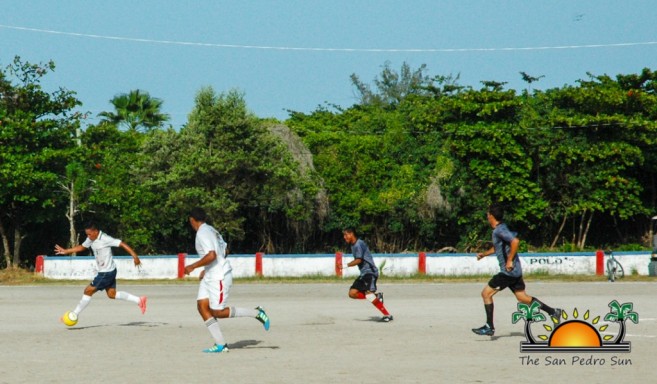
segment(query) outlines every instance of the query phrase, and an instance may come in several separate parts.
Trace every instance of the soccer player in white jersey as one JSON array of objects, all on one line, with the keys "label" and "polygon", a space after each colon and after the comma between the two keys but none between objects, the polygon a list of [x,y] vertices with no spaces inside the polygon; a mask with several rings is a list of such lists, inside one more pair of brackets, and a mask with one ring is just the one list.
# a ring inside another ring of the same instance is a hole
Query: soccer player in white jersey
[{"label": "soccer player in white jersey", "polygon": [[250,317],[255,318],[263,324],[265,330],[269,330],[270,322],[268,317],[263,308],[259,306],[254,309],[238,307],[228,307],[227,302],[232,284],[232,268],[226,257],[226,251],[227,245],[218,231],[207,223],[207,215],[203,209],[198,207],[191,210],[189,217],[190,224],[196,232],[195,247],[200,258],[199,260],[185,267],[185,274],[189,274],[198,267],[205,267],[200,276],[201,280],[197,297],[197,308],[207,328],[215,342],[214,346],[203,351],[209,353],[215,353],[228,352],[228,347],[217,320],[219,318]]},{"label": "soccer player in white jersey", "polygon": [[88,222],[85,227],[85,232],[88,238],[80,245],[67,249],[55,244],[55,253],[58,255],[64,255],[81,252],[91,249],[94,255],[96,263],[97,274],[94,279],[85,289],[81,300],[73,311],[78,316],[89,304],[93,295],[98,291],[105,290],[109,299],[117,299],[132,302],[139,306],[143,315],[146,310],[147,297],[143,296],[139,297],[124,291],[116,291],[116,277],[117,271],[115,263],[113,259],[112,247],[121,247],[133,257],[135,266],[140,267],[141,262],[135,251],[127,244],[119,239],[114,238],[100,230],[95,222]]}]

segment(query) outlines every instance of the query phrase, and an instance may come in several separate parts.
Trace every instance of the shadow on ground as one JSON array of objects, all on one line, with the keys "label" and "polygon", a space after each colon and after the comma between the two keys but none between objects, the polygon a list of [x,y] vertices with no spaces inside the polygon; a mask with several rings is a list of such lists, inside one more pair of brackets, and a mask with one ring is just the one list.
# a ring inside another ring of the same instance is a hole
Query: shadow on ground
[{"label": "shadow on ground", "polygon": [[279,347],[277,346],[258,346],[263,342],[259,340],[243,340],[234,343],[230,343],[229,345],[229,349],[233,350],[234,349],[253,349],[257,348],[270,349],[279,349]]}]

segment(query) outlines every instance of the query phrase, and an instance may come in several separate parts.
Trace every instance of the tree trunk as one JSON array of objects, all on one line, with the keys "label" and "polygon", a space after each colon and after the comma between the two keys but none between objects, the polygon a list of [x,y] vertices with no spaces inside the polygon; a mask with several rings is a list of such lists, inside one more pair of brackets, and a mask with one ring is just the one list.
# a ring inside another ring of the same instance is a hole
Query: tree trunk
[{"label": "tree trunk", "polygon": [[14,230],[14,238],[13,261],[13,266],[15,267],[19,267],[20,265],[20,253],[21,243],[25,236],[22,236],[18,225],[17,225]]},{"label": "tree trunk", "polygon": [[592,212],[591,212],[588,219],[585,229],[582,236],[581,242],[580,249],[583,249],[585,245],[588,232],[589,232],[591,223],[593,218],[594,213]]},{"label": "tree trunk", "polygon": [[[78,245],[78,241],[77,234],[75,228],[75,215],[77,208],[77,200],[75,194],[75,185],[73,181],[71,181],[70,186],[68,190],[69,194],[69,208],[66,216],[69,222],[69,235],[70,233],[69,242],[69,247],[73,248]],[[76,256],[76,254],[74,253],[71,255]]]},{"label": "tree trunk", "polygon": [[554,248],[555,247],[562,232],[564,228],[567,221],[568,215],[564,215],[562,222],[556,235],[554,238],[553,242],[551,244],[550,248]]},{"label": "tree trunk", "polygon": [[621,243],[626,243],[626,236],[623,235],[620,230],[620,226],[618,224],[616,216],[612,216],[614,223],[614,228],[618,236]]},{"label": "tree trunk", "polygon": [[654,202],[657,201],[657,187],[655,181],[655,176],[652,172],[650,175],[650,188],[652,193],[652,199],[651,201],[653,202],[652,207],[653,209],[655,208],[655,204]]},{"label": "tree trunk", "polygon": [[576,245],[579,249],[583,248],[581,246],[583,231],[583,226],[586,216],[586,210],[584,210],[581,215],[580,219],[579,220],[579,224],[577,234]]},{"label": "tree trunk", "polygon": [[[578,236],[576,245],[579,249],[583,249],[585,245],[588,232],[590,228],[590,224],[591,224],[594,212],[590,212],[587,220],[587,214],[588,210],[585,210],[582,214],[579,224]],[[586,221],[586,227],[584,225]]]},{"label": "tree trunk", "polygon": [[9,242],[4,226],[2,222],[0,222],[0,234],[2,238],[3,247],[4,253],[3,251],[5,261],[7,268],[8,268],[12,266],[12,262],[11,253],[9,246]]}]

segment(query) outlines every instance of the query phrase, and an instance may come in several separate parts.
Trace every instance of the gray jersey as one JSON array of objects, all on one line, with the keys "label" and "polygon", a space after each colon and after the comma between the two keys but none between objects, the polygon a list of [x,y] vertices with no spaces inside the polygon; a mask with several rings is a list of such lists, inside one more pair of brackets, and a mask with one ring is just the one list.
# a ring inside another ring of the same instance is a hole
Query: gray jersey
[{"label": "gray jersey", "polygon": [[513,268],[510,272],[506,270],[506,263],[510,249],[510,244],[512,240],[516,238],[516,233],[509,230],[506,224],[500,222],[494,229],[492,235],[493,244],[495,252],[500,268],[501,273],[514,277],[518,277],[522,276],[522,269],[518,253],[516,255],[513,262]]},{"label": "gray jersey", "polygon": [[379,273],[369,249],[365,242],[359,239],[358,239],[354,245],[352,245],[352,252],[354,259],[361,259],[361,261],[358,265],[360,272],[360,276],[363,276],[367,274],[371,274],[378,277]]}]

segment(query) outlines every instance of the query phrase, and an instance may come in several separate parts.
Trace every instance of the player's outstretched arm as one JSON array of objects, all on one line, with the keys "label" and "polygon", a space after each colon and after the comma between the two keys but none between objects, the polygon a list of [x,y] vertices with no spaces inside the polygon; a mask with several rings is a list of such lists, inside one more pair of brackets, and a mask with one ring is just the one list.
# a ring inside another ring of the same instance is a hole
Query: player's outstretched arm
[{"label": "player's outstretched arm", "polygon": [[488,251],[482,252],[477,254],[477,260],[481,260],[481,259],[490,255],[494,253],[495,251],[494,247],[491,247]]},{"label": "player's outstretched arm", "polygon": [[56,244],[54,250],[56,255],[64,255],[81,252],[85,251],[87,248],[83,247],[82,245],[78,245],[72,248],[68,248],[68,249],[62,247]]}]

